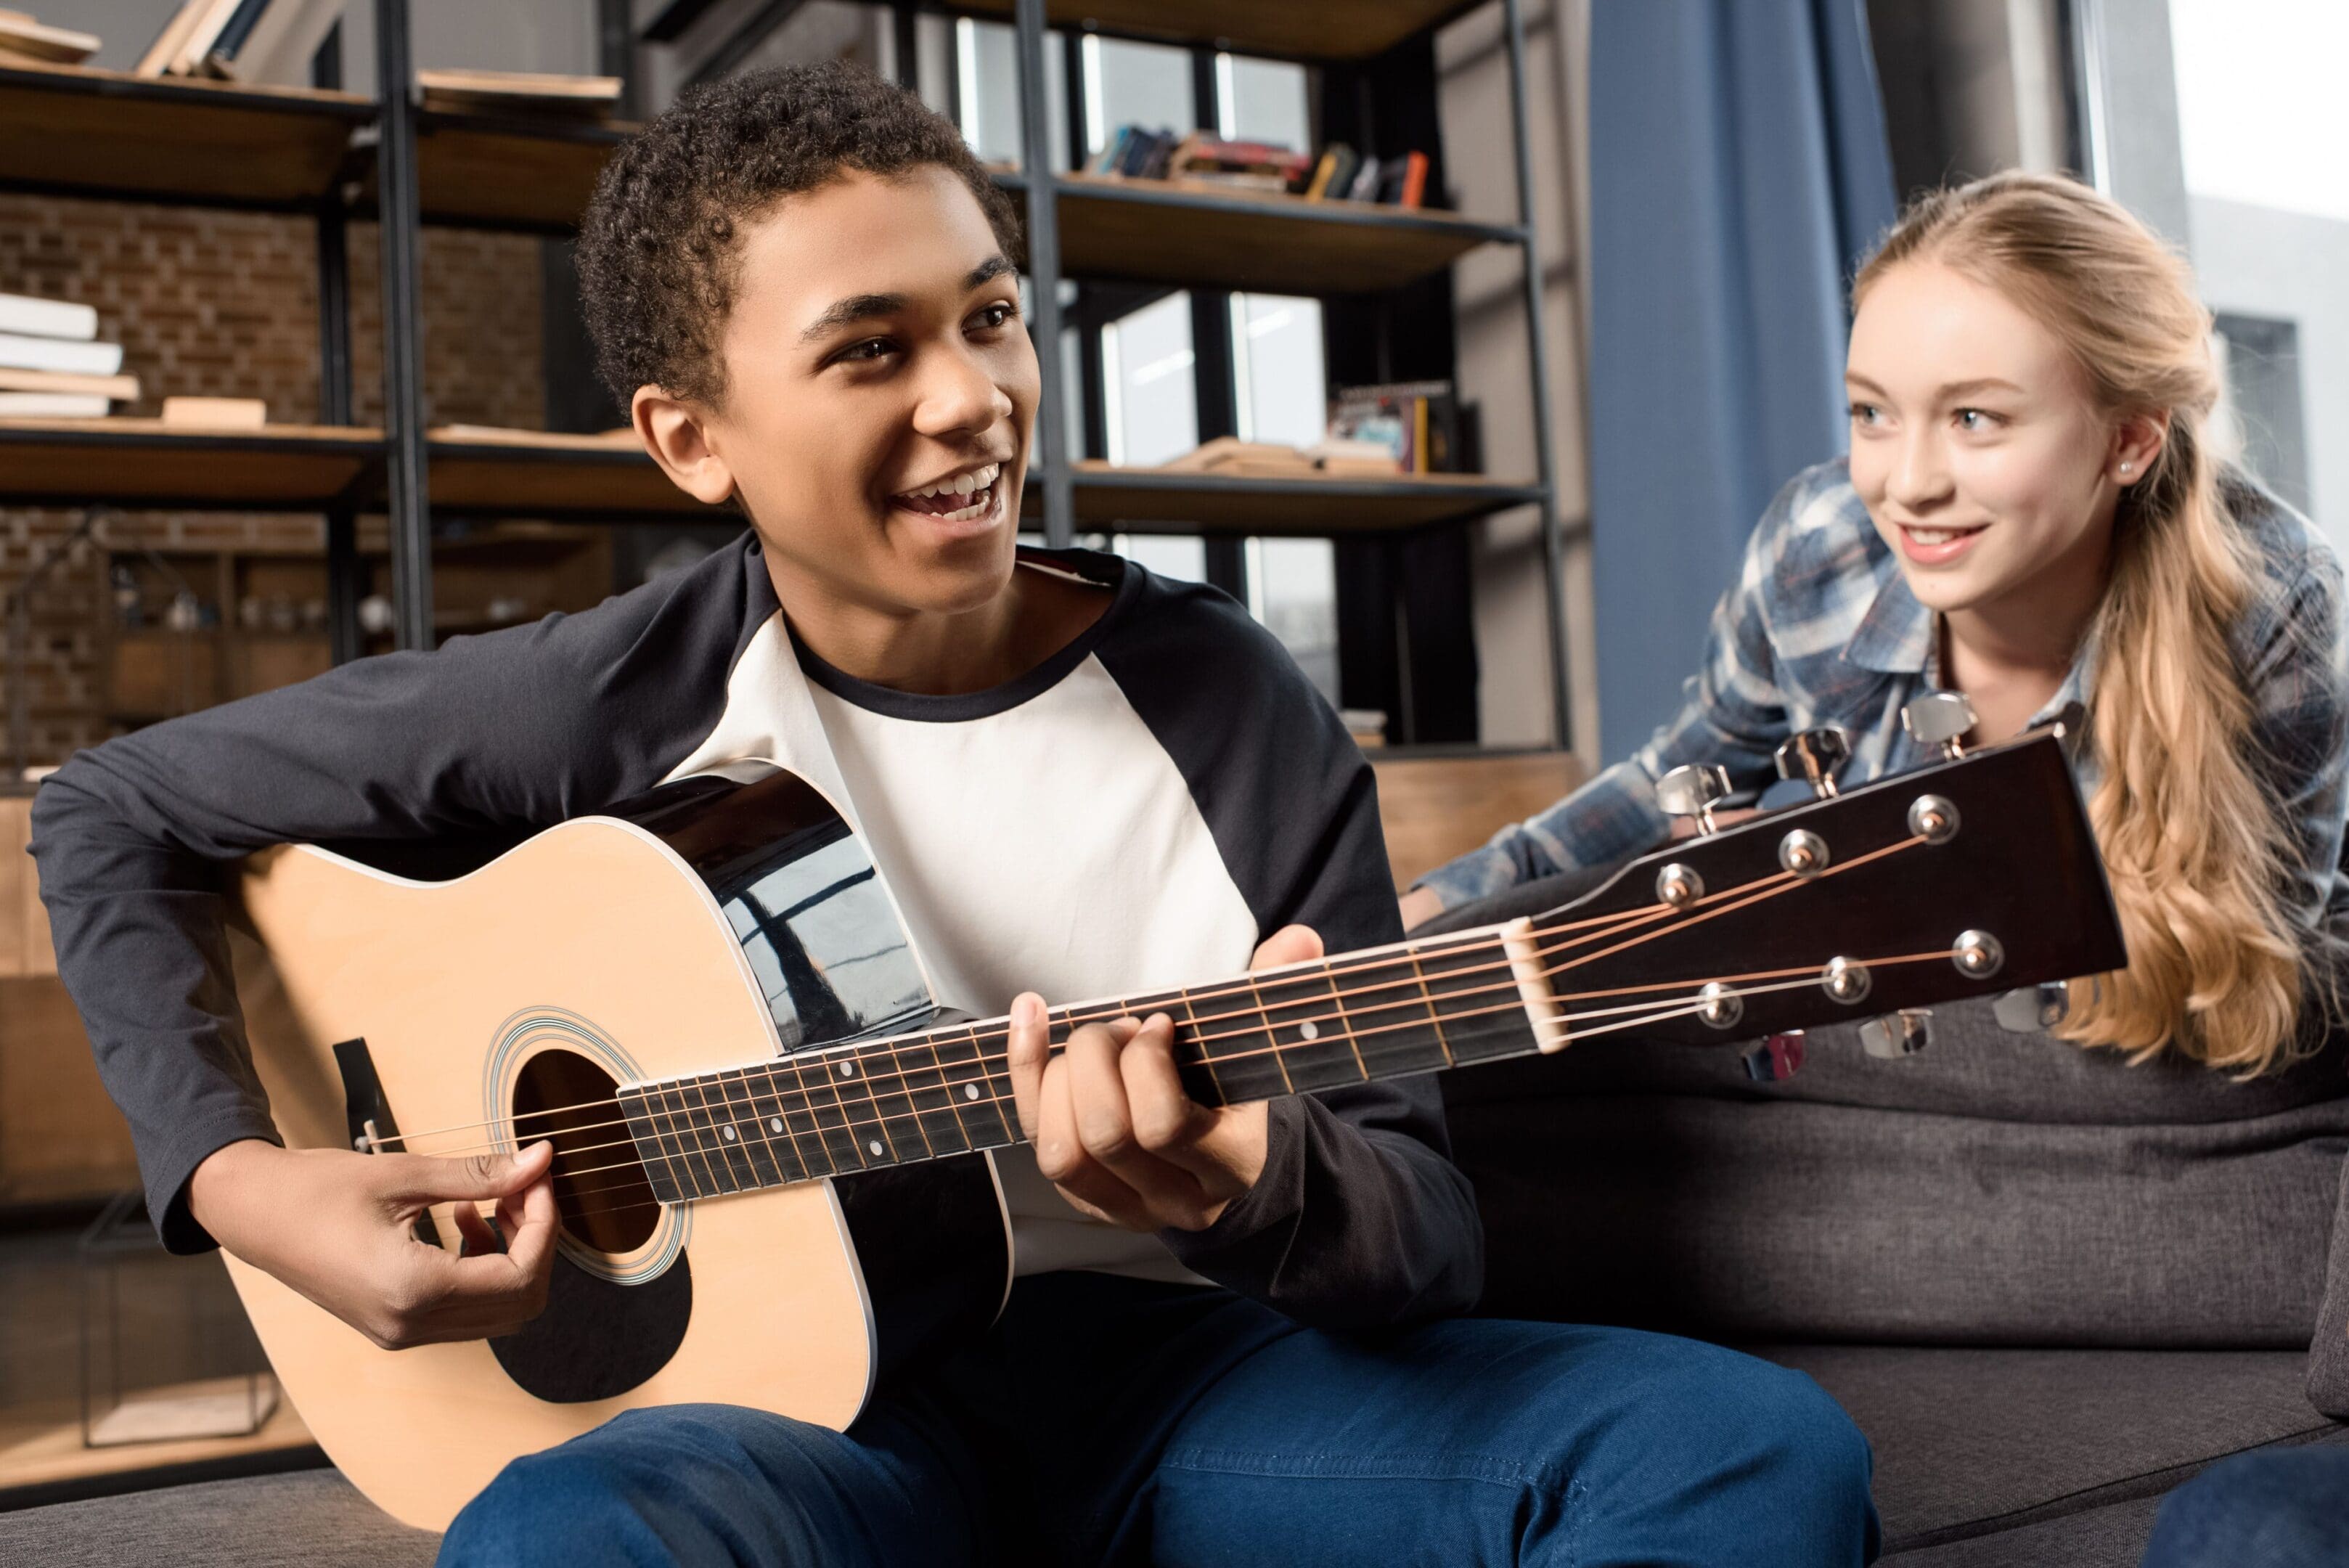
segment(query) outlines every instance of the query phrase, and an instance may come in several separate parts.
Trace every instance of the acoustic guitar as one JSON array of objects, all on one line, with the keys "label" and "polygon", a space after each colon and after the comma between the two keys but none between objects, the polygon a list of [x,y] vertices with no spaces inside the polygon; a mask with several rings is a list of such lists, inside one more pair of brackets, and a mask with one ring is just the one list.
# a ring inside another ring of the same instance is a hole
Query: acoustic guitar
[{"label": "acoustic guitar", "polygon": [[[988,1151],[1018,1142],[1002,1019],[973,1020],[939,1008],[871,852],[832,804],[796,774],[764,764],[678,781],[615,810],[559,824],[451,880],[407,877],[308,846],[277,846],[246,863],[234,947],[254,1057],[286,1145],[456,1155],[553,1139],[561,1236],[546,1311],[509,1337],[387,1352],[269,1275],[231,1258],[233,1281],[283,1386],[327,1454],[367,1497],[407,1523],[440,1528],[512,1458],[562,1442],[632,1407],[699,1400],[758,1407],[839,1428],[854,1420],[881,1372],[945,1337],[983,1330],[1009,1293],[1009,1226]],[[1557,1050],[1610,1033],[1682,1044],[1749,1042],[1748,1070],[1773,1078],[1796,1064],[1803,1025],[1887,1014],[1868,1038],[1889,1055],[1919,1043],[1919,1007],[2120,968],[2126,958],[2096,849],[2057,737],[2046,732],[1663,846],[1571,906],[1531,918],[1178,989],[1054,1008],[1054,1042],[1081,1023],[1163,1010],[1174,1018],[1181,1079],[1203,1104],[1231,1104]],[[454,1222],[428,1213],[419,1236],[456,1246]],[[1702,772],[1694,812],[1709,826]]]}]

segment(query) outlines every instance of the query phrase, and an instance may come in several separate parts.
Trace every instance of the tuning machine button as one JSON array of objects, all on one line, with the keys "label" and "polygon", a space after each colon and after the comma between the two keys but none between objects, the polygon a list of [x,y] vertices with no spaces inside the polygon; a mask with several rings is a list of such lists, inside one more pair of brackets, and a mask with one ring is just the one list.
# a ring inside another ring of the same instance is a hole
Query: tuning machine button
[{"label": "tuning machine button", "polygon": [[1713,808],[1732,792],[1726,770],[1713,764],[1687,764],[1670,770],[1656,782],[1655,797],[1660,807],[1671,816],[1693,818],[1698,834],[1706,836],[1715,831]]},{"label": "tuning machine button", "polygon": [[1773,756],[1780,778],[1808,783],[1820,798],[1834,797],[1838,792],[1835,774],[1850,757],[1849,733],[1839,726],[1826,725],[1799,732],[1780,745]]},{"label": "tuning machine button", "polygon": [[2003,947],[1995,937],[1985,931],[1969,929],[1961,933],[1952,945],[1951,961],[1961,974],[1971,980],[1986,979],[1996,974],[2003,963]]},{"label": "tuning machine button", "polygon": [[1805,1058],[1806,1036],[1802,1031],[1789,1031],[1774,1034],[1747,1047],[1741,1054],[1741,1062],[1747,1077],[1754,1082],[1784,1082],[1800,1070]]},{"label": "tuning machine button", "polygon": [[1969,701],[1961,691],[1935,691],[1917,697],[1902,709],[1902,722],[1909,733],[1922,746],[1939,748],[1944,757],[1953,761],[1963,754],[1962,738],[1975,727],[1978,719]]},{"label": "tuning machine button", "polygon": [[1859,1034],[1864,1048],[1870,1056],[1881,1059],[1899,1059],[1922,1052],[1930,1043],[1930,1011],[1905,1009],[1868,1020],[1860,1026]]},{"label": "tuning machine button", "polygon": [[1809,830],[1797,828],[1787,833],[1780,841],[1777,860],[1784,870],[1798,877],[1807,878],[1818,876],[1826,869],[1830,857],[1827,845],[1822,837]]},{"label": "tuning machine button", "polygon": [[2010,991],[2000,995],[1992,1003],[1993,1018],[2003,1031],[2020,1033],[2045,1033],[2062,1023],[2068,1014],[2068,985],[2063,981],[2052,981]]},{"label": "tuning machine button", "polygon": [[1845,1004],[1855,1004],[1865,999],[1872,988],[1872,977],[1866,966],[1839,956],[1829,961],[1821,972],[1821,985],[1831,999]]}]

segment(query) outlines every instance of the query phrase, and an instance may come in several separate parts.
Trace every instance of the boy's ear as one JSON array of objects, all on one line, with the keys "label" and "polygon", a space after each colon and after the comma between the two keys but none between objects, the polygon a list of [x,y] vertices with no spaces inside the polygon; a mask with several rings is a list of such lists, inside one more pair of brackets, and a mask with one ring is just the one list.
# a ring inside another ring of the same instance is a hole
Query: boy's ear
[{"label": "boy's ear", "polygon": [[677,486],[708,505],[721,504],[734,493],[736,481],[726,460],[718,454],[708,437],[701,410],[667,395],[657,386],[648,384],[636,389],[631,403],[632,423],[647,451]]}]

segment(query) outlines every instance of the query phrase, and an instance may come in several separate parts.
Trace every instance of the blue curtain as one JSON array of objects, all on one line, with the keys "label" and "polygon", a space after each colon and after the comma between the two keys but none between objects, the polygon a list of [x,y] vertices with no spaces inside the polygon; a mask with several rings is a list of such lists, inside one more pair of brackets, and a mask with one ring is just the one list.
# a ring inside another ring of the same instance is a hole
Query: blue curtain
[{"label": "blue curtain", "polygon": [[1843,452],[1847,435],[1842,384],[1848,273],[1895,214],[1894,182],[1861,0],[1595,0],[1590,44],[1591,258],[1590,458],[1601,742],[1610,762],[1637,746],[1678,704],[1680,682],[1696,669],[1709,612],[1733,577],[1745,539],[1773,494],[1796,471]]}]

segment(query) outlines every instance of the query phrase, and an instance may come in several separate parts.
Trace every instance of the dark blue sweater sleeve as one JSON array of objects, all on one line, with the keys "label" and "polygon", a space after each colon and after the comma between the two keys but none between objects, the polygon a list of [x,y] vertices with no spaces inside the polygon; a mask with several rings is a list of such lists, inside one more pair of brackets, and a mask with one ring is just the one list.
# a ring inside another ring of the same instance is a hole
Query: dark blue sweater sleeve
[{"label": "dark blue sweater sleeve", "polygon": [[425,839],[500,845],[649,786],[715,720],[741,618],[726,613],[747,595],[742,552],[723,552],[699,567],[584,612],[479,638],[456,638],[438,652],[366,659],[306,682],[152,726],[76,754],[36,792],[31,846],[53,927],[60,977],[82,1014],[105,1085],[131,1125],[150,1213],[173,1251],[198,1251],[212,1244],[184,1208],[186,1180],[210,1153],[241,1138],[277,1139],[244,1041],[223,930],[236,861],[274,843]]},{"label": "dark blue sweater sleeve", "polygon": [[[1340,719],[1273,637],[1217,590],[1152,580],[1146,601],[1098,655],[1182,773],[1264,937],[1291,923],[1313,927],[1333,954],[1401,940],[1400,916],[1379,819],[1374,775]],[[1268,1161],[1259,1181],[1203,1232],[1161,1232],[1186,1268],[1318,1326],[1369,1326],[1413,1322],[1468,1309],[1483,1288],[1483,1233],[1470,1184],[1451,1162],[1439,1092],[1431,1075],[1281,1097],[1270,1104]]]}]

